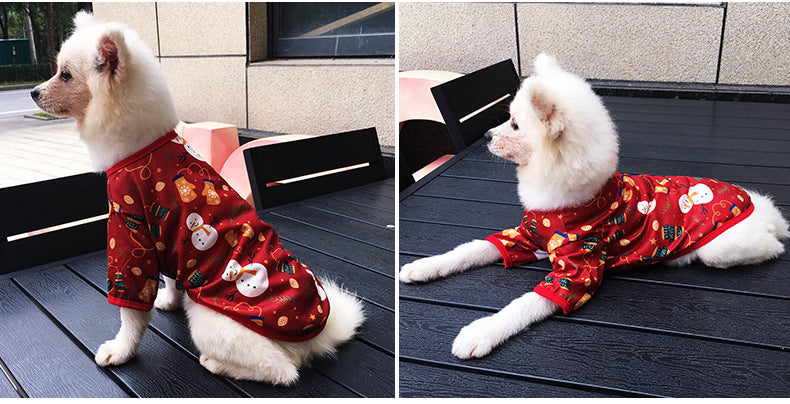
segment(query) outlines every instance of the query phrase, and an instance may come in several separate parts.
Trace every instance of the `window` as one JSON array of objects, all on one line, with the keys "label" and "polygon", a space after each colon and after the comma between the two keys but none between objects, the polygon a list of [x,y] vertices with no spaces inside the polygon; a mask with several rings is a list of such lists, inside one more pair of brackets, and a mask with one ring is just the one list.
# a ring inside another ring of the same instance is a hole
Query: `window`
[{"label": "window", "polygon": [[394,57],[395,45],[395,3],[314,3],[268,3],[269,39],[269,58],[326,57]]}]

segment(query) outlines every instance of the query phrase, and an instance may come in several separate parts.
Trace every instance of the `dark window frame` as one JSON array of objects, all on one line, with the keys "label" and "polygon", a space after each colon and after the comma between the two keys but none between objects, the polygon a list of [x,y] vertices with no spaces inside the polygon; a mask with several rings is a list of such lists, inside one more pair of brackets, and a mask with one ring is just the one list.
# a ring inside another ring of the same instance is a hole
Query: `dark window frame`
[{"label": "dark window frame", "polygon": [[[284,37],[283,32],[285,27],[281,17],[283,12],[290,3],[267,3],[267,10],[268,30],[267,35],[268,59],[309,58],[394,58],[395,50],[395,32],[394,3],[369,3],[369,8],[358,13],[369,10],[373,15],[392,12],[392,32],[356,34],[315,34],[307,36]],[[346,3],[356,8],[365,3]],[[328,3],[312,3],[317,6]],[[336,6],[344,3],[329,3]],[[364,22],[364,17],[359,20]],[[352,15],[357,13],[348,13]]]}]

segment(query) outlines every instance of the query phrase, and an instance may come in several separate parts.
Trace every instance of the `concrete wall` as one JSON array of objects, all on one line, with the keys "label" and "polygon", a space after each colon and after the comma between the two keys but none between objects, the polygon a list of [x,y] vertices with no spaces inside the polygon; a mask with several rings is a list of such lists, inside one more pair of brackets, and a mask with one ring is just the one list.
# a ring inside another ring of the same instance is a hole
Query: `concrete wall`
[{"label": "concrete wall", "polygon": [[400,71],[433,69],[467,73],[508,58],[517,63],[520,75],[531,75],[534,56],[541,52],[553,53],[565,67],[587,78],[613,80],[770,85],[790,85],[790,52],[786,51],[790,38],[790,3],[727,3],[726,8],[719,3],[690,5],[678,4],[601,4],[501,3],[417,3],[401,2],[399,6],[399,67]]},{"label": "concrete wall", "polygon": [[249,14],[249,27],[255,37],[249,41],[254,61],[265,41],[260,40],[261,32],[265,32],[265,9],[254,3],[252,12],[247,13],[247,4],[239,2],[205,3],[162,2],[158,3],[110,3],[93,3],[94,14],[99,18],[123,22],[136,30],[160,58],[161,67],[167,76],[177,110],[184,121],[217,121],[234,124],[240,127],[276,132],[318,135],[376,126],[381,145],[393,146],[395,142],[395,112],[396,68],[394,59],[326,59],[265,61],[250,63],[248,56],[247,19]]}]

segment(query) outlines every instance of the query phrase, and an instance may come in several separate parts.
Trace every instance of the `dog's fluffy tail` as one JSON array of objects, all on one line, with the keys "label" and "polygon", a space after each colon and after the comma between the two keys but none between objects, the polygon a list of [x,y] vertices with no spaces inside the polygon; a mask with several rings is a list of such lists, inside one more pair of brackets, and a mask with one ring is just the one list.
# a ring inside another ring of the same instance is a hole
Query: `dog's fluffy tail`
[{"label": "dog's fluffy tail", "polygon": [[320,334],[309,341],[313,352],[319,355],[326,354],[334,354],[338,346],[352,339],[363,322],[365,318],[362,302],[354,295],[329,280],[322,280],[321,283],[327,295],[330,305],[330,312],[324,329]]}]

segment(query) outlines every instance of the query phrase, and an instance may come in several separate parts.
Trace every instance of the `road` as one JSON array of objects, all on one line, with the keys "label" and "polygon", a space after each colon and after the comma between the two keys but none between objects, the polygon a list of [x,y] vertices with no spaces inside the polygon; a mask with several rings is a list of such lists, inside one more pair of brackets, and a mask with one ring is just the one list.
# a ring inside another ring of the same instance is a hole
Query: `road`
[{"label": "road", "polygon": [[41,111],[34,103],[30,96],[31,89],[20,89],[16,90],[0,91],[0,119],[10,117],[36,113]]}]

